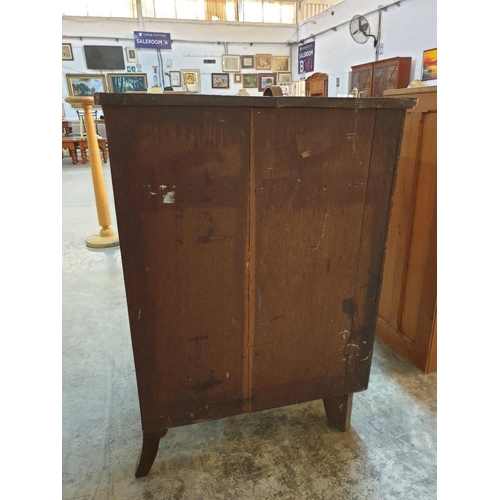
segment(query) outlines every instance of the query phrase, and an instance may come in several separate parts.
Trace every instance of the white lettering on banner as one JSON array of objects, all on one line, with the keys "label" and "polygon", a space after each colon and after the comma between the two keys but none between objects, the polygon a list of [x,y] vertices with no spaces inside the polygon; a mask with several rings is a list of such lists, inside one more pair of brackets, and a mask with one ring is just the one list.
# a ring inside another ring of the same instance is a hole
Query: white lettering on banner
[{"label": "white lettering on banner", "polygon": [[306,52],[299,54],[299,59],[300,59],[313,55],[314,51],[311,50],[311,51]]},{"label": "white lettering on banner", "polygon": [[145,44],[162,44],[164,43],[168,45],[168,42],[166,41],[150,39],[138,39],[138,43]]}]

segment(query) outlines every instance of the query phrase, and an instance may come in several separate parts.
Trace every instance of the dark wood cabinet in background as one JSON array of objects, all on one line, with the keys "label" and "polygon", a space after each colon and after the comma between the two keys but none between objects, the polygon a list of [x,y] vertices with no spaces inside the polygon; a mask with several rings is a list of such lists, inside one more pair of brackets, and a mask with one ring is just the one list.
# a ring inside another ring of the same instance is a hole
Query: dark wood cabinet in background
[{"label": "dark wood cabinet in background", "polygon": [[360,93],[360,97],[379,97],[383,95],[384,91],[393,89],[406,88],[410,81],[411,57],[396,57],[359,65],[352,67],[351,90],[356,87]]},{"label": "dark wood cabinet in background", "polygon": [[328,420],[343,430],[348,429],[353,393],[367,389],[368,384],[391,197],[406,110],[416,105],[413,99],[361,99],[132,94],[109,93],[96,95],[105,112],[113,188],[142,421],[143,448],[136,475],[145,476],[153,464],[160,438],[174,427],[323,398]]}]

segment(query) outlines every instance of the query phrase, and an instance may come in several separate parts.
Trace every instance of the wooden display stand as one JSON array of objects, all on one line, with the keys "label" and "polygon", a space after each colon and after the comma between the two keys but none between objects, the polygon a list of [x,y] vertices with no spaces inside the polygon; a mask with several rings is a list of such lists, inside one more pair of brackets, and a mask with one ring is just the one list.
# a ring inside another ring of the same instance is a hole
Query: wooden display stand
[{"label": "wooden display stand", "polygon": [[425,373],[437,371],[437,328],[436,324],[437,270],[436,258],[437,246],[436,223],[437,187],[437,87],[422,87],[388,91],[383,94],[394,98],[418,97],[418,105],[407,112],[406,124],[402,141],[392,213],[390,223],[377,326],[377,335],[404,357]]},{"label": "wooden display stand", "polygon": [[306,85],[306,90],[305,95],[308,97],[328,97],[328,74],[322,73],[317,72],[308,77],[305,81]]},{"label": "wooden display stand", "polygon": [[160,440],[169,428],[323,398],[328,421],[345,431],[349,426],[353,393],[367,389],[371,363],[377,307],[394,176],[406,110],[416,105],[413,99],[292,99],[285,97],[111,94],[96,95],[105,112],[115,201],[143,431],[143,448],[135,476],[145,476],[153,464]]},{"label": "wooden display stand", "polygon": [[411,57],[396,57],[382,60],[359,65],[352,67],[351,87],[350,90],[352,93],[353,88],[358,88],[358,97],[379,97],[384,95],[384,91],[388,90],[406,88],[410,81],[411,61]]}]

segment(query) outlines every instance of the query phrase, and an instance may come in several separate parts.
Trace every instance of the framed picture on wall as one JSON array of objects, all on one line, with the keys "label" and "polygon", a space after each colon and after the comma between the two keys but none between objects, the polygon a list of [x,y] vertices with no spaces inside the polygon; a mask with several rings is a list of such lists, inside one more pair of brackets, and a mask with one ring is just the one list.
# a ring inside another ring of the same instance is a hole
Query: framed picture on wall
[{"label": "framed picture on wall", "polygon": [[127,62],[132,63],[136,63],[138,62],[138,58],[137,49],[133,47],[128,47],[126,48],[125,49]]},{"label": "framed picture on wall", "polygon": [[263,92],[265,88],[269,85],[275,85],[276,83],[276,74],[274,73],[259,73],[258,76],[258,87],[259,91]]},{"label": "framed picture on wall", "polygon": [[422,71],[422,81],[425,81],[437,79],[437,48],[426,50],[423,52]]},{"label": "framed picture on wall", "polygon": [[253,69],[254,67],[254,56],[252,55],[244,55],[246,56],[241,56],[241,68],[244,69]]},{"label": "framed picture on wall", "polygon": [[238,55],[230,55],[224,54],[226,55],[222,55],[222,70],[225,72],[239,72],[240,70],[240,56]]},{"label": "framed picture on wall", "polygon": [[182,69],[181,72],[181,85],[183,88],[183,90],[186,90],[191,93],[200,93],[201,89],[200,82],[200,70],[188,69]]},{"label": "framed picture on wall", "polygon": [[66,74],[69,96],[93,96],[94,93],[107,92],[107,87],[105,77],[103,74]]},{"label": "framed picture on wall", "polygon": [[225,88],[223,89],[229,88],[229,74],[227,73],[212,73],[212,88]]},{"label": "framed picture on wall", "polygon": [[74,60],[72,49],[72,45],[69,43],[62,43],[62,60]]},{"label": "framed picture on wall", "polygon": [[256,74],[244,74],[242,75],[243,79],[243,88],[257,88],[258,86],[258,75]]},{"label": "framed picture on wall", "polygon": [[255,69],[260,70],[271,70],[272,55],[270,54],[256,54],[255,57]]},{"label": "framed picture on wall", "polygon": [[179,71],[171,71],[169,72],[170,82],[170,86],[173,87],[181,87],[181,72]]},{"label": "framed picture on wall", "polygon": [[240,73],[235,73],[234,76],[234,83],[242,83],[242,74]]},{"label": "framed picture on wall", "polygon": [[277,77],[278,79],[278,83],[291,83],[292,81],[292,77],[291,73],[278,73]]},{"label": "framed picture on wall", "polygon": [[147,79],[147,73],[113,73],[107,75],[108,81],[108,85],[110,92],[120,93],[133,92],[142,92],[147,91],[148,84]]},{"label": "framed picture on wall", "polygon": [[290,57],[275,56],[274,58],[273,56],[273,71],[276,72],[283,72],[287,73],[291,71],[290,64]]}]

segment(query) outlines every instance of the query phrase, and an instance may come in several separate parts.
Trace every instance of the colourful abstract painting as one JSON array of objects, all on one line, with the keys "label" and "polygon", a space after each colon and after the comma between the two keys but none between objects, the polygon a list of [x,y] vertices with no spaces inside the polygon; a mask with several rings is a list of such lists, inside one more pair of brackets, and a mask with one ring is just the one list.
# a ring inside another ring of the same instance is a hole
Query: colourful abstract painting
[{"label": "colourful abstract painting", "polygon": [[437,79],[437,48],[433,49],[427,50],[423,52],[422,76],[422,81]]}]

